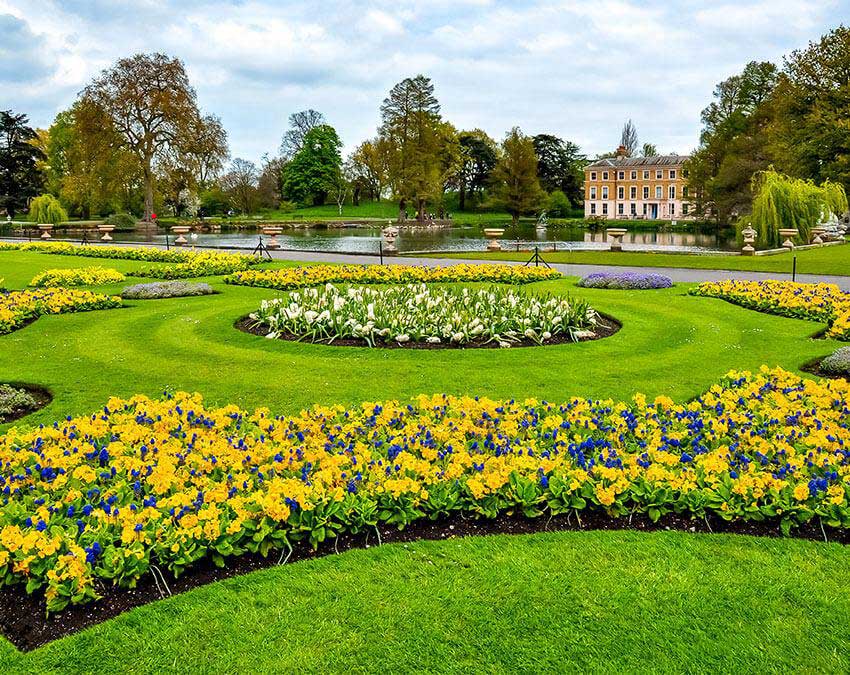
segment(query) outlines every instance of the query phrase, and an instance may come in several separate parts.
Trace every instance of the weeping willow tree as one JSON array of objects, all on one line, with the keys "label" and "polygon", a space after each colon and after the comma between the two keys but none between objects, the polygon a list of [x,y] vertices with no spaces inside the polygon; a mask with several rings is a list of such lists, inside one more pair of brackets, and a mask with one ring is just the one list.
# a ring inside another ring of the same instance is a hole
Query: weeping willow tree
[{"label": "weeping willow tree", "polygon": [[35,198],[30,202],[29,209],[29,220],[34,223],[49,224],[57,225],[62,222],[67,221],[68,215],[66,211],[55,197],[49,194],[44,194]]},{"label": "weeping willow tree", "polygon": [[783,242],[779,234],[779,229],[792,228],[797,229],[801,239],[805,242],[809,241],[811,229],[819,224],[825,216],[831,213],[840,215],[848,210],[848,200],[843,187],[839,184],[827,181],[820,185],[808,180],[791,178],[772,169],[755,173],[752,180],[752,188],[754,195],[751,224],[758,233],[758,246],[763,247],[777,247]]}]

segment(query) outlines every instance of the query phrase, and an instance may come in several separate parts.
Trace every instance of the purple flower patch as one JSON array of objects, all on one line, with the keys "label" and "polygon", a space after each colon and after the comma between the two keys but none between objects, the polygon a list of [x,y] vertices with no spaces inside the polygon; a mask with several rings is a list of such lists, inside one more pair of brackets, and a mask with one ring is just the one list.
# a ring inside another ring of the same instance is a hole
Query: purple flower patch
[{"label": "purple flower patch", "polygon": [[672,280],[668,277],[659,274],[627,272],[602,272],[590,274],[584,277],[578,282],[578,286],[589,288],[598,288],[624,290],[642,290],[668,288],[673,286]]}]

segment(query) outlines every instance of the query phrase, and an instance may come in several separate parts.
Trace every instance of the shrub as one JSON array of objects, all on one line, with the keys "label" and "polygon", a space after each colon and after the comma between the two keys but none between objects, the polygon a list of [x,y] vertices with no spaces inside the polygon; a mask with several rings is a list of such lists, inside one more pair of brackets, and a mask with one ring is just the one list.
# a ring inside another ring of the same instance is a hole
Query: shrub
[{"label": "shrub", "polygon": [[113,213],[104,220],[105,224],[113,226],[119,229],[133,229],[136,225],[137,219],[134,215],[127,213]]},{"label": "shrub", "polygon": [[570,217],[572,210],[572,206],[568,198],[562,190],[554,190],[548,197],[546,207],[549,216],[564,218]]},{"label": "shrub", "polygon": [[37,407],[37,402],[31,394],[25,390],[21,389],[15,388],[7,384],[0,384],[0,421],[9,417],[14,414],[22,411],[31,410]]},{"label": "shrub", "polygon": [[11,332],[41,315],[114,308],[122,305],[120,297],[103,295],[84,290],[57,288],[5,292],[0,294],[0,335]]},{"label": "shrub", "polygon": [[61,204],[53,195],[48,194],[44,194],[33,199],[30,204],[29,209],[29,219],[31,222],[57,225],[68,220],[68,214]]},{"label": "shrub", "polygon": [[850,347],[841,347],[821,361],[820,367],[823,372],[832,375],[837,375],[850,376]]},{"label": "shrub", "polygon": [[121,295],[122,299],[161,299],[179,297],[209,295],[215,292],[208,283],[191,283],[180,281],[144,283],[129,286],[122,290]]},{"label": "shrub", "polygon": [[116,270],[102,267],[89,267],[85,268],[57,269],[46,270],[33,278],[29,285],[33,287],[69,287],[85,285],[98,285],[121,282],[125,280],[125,276]]},{"label": "shrub", "polygon": [[423,284],[395,285],[385,288],[357,287],[344,289],[329,284],[290,293],[287,297],[262,302],[260,309],[250,317],[269,330],[268,338],[284,333],[315,342],[332,342],[338,339],[363,339],[370,346],[389,343],[417,343],[462,345],[476,343],[494,343],[505,348],[527,339],[540,345],[560,335],[576,340],[595,326],[597,313],[584,302],[577,302],[563,296],[538,296],[496,286],[480,289],[449,287],[430,287]]},{"label": "shrub", "polygon": [[584,277],[578,282],[578,286],[589,288],[595,288],[629,290],[642,290],[668,288],[673,286],[672,280],[668,277],[659,274],[626,272],[602,272],[590,274]]},{"label": "shrub", "polygon": [[644,513],[654,522],[666,514],[701,520],[710,516],[738,522],[772,520],[784,533],[815,518],[828,528],[850,528],[850,474],[846,472],[850,382],[811,382],[789,372],[764,368],[761,372],[732,372],[695,401],[678,405],[663,395],[651,401],[641,394],[623,402],[574,398],[563,402],[501,400],[441,394],[351,406],[318,406],[291,416],[271,416],[266,408],[250,414],[234,405],[212,408],[197,394],[179,393],[156,401],[140,394],[128,400],[112,398],[95,413],[0,435],[0,464],[6,484],[0,507],[0,586],[23,584],[29,592],[43,591],[49,612],[93,600],[102,584],[132,586],[156,564],[178,574],[206,558],[223,567],[228,557],[291,548],[292,542],[305,541],[314,547],[343,533],[357,533],[383,524],[402,528],[422,519],[456,515],[491,519],[508,512],[531,518],[584,512],[613,517]]}]

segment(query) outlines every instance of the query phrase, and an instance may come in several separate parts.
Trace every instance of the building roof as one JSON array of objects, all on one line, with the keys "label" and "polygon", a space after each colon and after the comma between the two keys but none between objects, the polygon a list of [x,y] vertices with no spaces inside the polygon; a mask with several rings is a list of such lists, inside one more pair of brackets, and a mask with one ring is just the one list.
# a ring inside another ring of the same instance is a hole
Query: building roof
[{"label": "building roof", "polygon": [[659,166],[682,165],[689,157],[675,154],[644,157],[619,157],[599,159],[588,165],[585,169],[596,168],[615,168],[649,166]]}]

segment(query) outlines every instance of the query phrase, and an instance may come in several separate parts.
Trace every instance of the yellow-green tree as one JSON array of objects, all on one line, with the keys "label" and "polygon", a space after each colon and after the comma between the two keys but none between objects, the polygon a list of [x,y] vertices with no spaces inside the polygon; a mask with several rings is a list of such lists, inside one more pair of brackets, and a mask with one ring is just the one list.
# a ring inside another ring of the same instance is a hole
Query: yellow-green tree
[{"label": "yellow-green tree", "polygon": [[516,224],[520,216],[535,213],[540,207],[545,195],[540,185],[537,172],[538,160],[532,138],[523,134],[519,128],[515,127],[507,135],[502,144],[502,152],[501,157],[493,173],[493,178],[496,184],[495,198],[512,217],[513,223]]}]

